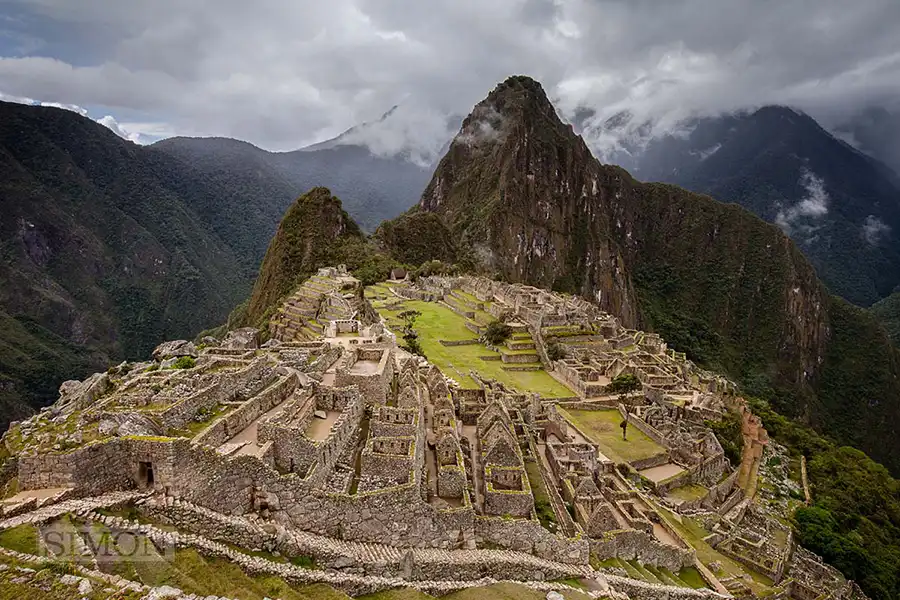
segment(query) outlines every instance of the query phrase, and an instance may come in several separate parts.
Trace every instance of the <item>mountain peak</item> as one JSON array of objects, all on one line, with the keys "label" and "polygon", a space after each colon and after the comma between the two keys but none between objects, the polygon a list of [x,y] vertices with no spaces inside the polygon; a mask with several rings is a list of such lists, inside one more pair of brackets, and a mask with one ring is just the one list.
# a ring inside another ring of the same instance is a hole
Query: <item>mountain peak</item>
[{"label": "mountain peak", "polygon": [[246,319],[248,323],[255,323],[264,318],[266,312],[291,290],[296,283],[312,275],[320,267],[341,262],[344,257],[340,254],[344,246],[363,243],[365,239],[359,227],[343,209],[341,201],[326,188],[316,187],[301,196],[290,206],[278,227],[264,258],[248,305]]}]

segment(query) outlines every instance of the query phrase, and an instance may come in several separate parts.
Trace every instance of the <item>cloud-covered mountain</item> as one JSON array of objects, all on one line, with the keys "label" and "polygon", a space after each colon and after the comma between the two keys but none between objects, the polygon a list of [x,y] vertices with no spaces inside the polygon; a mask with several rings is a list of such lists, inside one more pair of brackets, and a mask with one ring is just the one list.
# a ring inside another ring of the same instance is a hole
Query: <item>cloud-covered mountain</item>
[{"label": "cloud-covered mountain", "polygon": [[890,294],[900,282],[900,189],[897,176],[888,167],[831,134],[808,115],[786,107],[770,106],[750,112],[742,112],[722,117],[687,120],[662,135],[655,135],[653,123],[632,123],[627,113],[583,133],[596,145],[607,149],[603,160],[625,166],[640,180],[668,182],[710,195],[719,200],[739,204],[786,231],[810,259],[819,274],[832,291],[857,304],[867,306]]}]

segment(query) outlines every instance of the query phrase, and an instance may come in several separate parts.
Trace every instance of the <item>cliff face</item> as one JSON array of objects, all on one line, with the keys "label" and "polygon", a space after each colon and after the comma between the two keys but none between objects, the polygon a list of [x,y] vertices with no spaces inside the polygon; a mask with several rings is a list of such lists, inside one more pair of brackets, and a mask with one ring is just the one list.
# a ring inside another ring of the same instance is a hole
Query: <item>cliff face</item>
[{"label": "cliff face", "polygon": [[[600,164],[570,127],[560,121],[540,85],[527,77],[514,77],[499,85],[464,122],[415,210],[438,215],[451,233],[461,259],[499,277],[577,294],[594,300],[629,326],[640,326],[660,333],[672,346],[704,365],[724,371],[745,384],[749,391],[767,396],[784,412],[798,416],[847,443],[853,443],[895,469],[900,466],[894,452],[900,443],[886,425],[900,416],[897,352],[882,332],[863,321],[864,312],[845,309],[829,296],[809,262],[780,228],[766,223],[742,208],[669,185],[639,183],[621,168]],[[866,349],[864,364],[846,358],[849,341],[858,335],[857,344]],[[406,250],[403,239],[394,239],[390,250],[398,257]]]},{"label": "cliff face", "polygon": [[500,85],[467,117],[421,198],[420,209],[440,215],[475,263],[507,279],[580,294],[591,298],[633,327],[638,321],[635,293],[623,261],[623,249],[615,235],[609,198],[599,190],[599,168],[583,141],[559,120],[539,84],[527,78],[513,78]]},{"label": "cliff face", "polygon": [[630,326],[645,325],[665,333],[675,347],[695,347],[694,357],[732,371],[746,367],[774,369],[771,374],[795,383],[807,383],[814,378],[827,333],[823,290],[812,269],[783,233],[743,210],[672,186],[639,183],[621,168],[601,165],[569,126],[561,122],[538,82],[520,76],[502,83],[468,116],[422,197],[418,209],[441,215],[463,248],[471,248],[477,264],[508,279],[579,294],[595,300]]}]

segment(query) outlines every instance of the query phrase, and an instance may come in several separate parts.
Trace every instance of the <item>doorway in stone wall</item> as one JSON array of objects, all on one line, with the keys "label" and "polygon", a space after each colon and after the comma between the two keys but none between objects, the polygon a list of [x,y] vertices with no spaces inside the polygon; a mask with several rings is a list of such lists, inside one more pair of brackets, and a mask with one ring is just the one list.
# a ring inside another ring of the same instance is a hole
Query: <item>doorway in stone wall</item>
[{"label": "doorway in stone wall", "polygon": [[138,480],[139,486],[143,489],[151,488],[154,484],[154,473],[153,464],[150,462],[139,462],[138,475]]}]

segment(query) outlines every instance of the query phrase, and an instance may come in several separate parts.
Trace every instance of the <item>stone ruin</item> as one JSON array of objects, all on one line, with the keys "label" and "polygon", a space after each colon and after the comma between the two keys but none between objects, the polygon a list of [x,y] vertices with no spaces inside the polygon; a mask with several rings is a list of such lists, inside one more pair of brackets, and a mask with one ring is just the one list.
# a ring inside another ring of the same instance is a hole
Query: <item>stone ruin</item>
[{"label": "stone ruin", "polygon": [[[60,402],[8,431],[2,439],[13,456],[21,495],[2,504],[6,517],[34,509],[37,503],[131,491],[153,493],[167,518],[220,537],[222,523],[259,523],[319,540],[310,553],[341,544],[366,544],[406,556],[396,561],[398,572],[414,579],[413,552],[441,552],[443,574],[458,579],[502,576],[511,552],[545,562],[524,579],[542,579],[577,571],[619,585],[634,596],[655,597],[615,569],[595,572],[590,561],[631,561],[673,573],[700,564],[688,538],[664,516],[662,509],[704,521],[712,532],[705,541],[726,557],[770,578],[781,596],[806,600],[840,589],[835,598],[857,597],[858,588],[800,547],[783,525],[754,506],[752,479],[767,437],[725,379],[700,370],[655,335],[625,329],[591,303],[526,286],[472,277],[431,277],[397,284],[399,296],[440,302],[457,290],[477,299],[483,311],[521,324],[545,368],[575,391],[571,398],[551,401],[472,373],[476,388],[462,388],[433,365],[404,351],[365,299],[357,281],[341,268],[321,270],[286,300],[261,346],[257,330],[237,330],[220,341],[165,343],[151,362],[123,365],[83,381],[63,384]],[[616,462],[570,415],[569,411],[611,411],[660,446],[660,452],[645,459]],[[727,410],[741,411],[746,435],[745,464],[733,469],[706,421],[719,419]],[[745,592],[742,582],[702,568],[709,597]],[[608,383],[622,373],[635,374],[642,388],[629,396],[607,392]],[[384,572],[384,560],[361,561],[352,568],[361,575]],[[545,358],[548,340],[566,346],[566,358],[554,361]],[[682,588],[667,586],[667,598],[688,597]],[[173,369],[181,356],[194,361]],[[61,490],[49,500],[44,490]],[[686,499],[685,488],[698,493]]]}]

